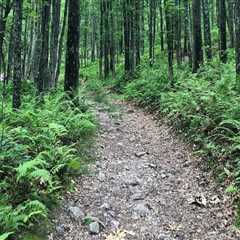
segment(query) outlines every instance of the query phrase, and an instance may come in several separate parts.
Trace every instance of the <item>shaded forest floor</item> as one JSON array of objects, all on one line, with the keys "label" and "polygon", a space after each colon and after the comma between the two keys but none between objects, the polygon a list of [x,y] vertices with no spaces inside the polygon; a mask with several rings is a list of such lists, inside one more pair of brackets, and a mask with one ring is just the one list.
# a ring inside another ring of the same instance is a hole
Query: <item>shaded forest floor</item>
[{"label": "shaded forest floor", "polygon": [[82,176],[77,180],[76,192],[68,195],[56,215],[56,230],[48,239],[69,240],[131,239],[158,240],[189,240],[220,239],[227,240],[240,238],[240,233],[233,227],[233,212],[231,200],[224,194],[224,190],[215,184],[209,173],[203,170],[203,165],[201,160],[194,157],[191,151],[164,123],[155,121],[153,116],[145,113],[141,110],[121,101],[115,101],[114,104],[118,111],[114,113],[109,112],[105,107],[98,107],[98,116],[101,127],[97,143],[96,164],[91,167],[90,174]]}]

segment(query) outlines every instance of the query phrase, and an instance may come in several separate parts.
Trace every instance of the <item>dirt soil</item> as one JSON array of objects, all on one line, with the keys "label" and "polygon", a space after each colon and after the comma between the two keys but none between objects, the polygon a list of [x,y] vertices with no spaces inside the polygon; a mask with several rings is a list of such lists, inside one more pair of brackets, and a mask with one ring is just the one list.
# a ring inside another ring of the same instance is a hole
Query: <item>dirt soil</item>
[{"label": "dirt soil", "polygon": [[[240,239],[240,233],[233,227],[233,212],[230,198],[224,194],[224,189],[216,185],[209,172],[201,170],[202,162],[192,154],[191,150],[170,130],[169,126],[156,121],[154,117],[126,103],[120,101],[115,103],[119,108],[119,114],[112,114],[103,107],[99,107],[98,115],[101,126],[96,149],[97,160],[90,170],[90,174],[80,177],[77,181],[76,191],[67,196],[55,219],[56,231],[50,235],[48,239],[61,240],[125,240],[129,239],[146,240],[223,240]],[[71,215],[68,208],[75,207],[76,213]],[[93,229],[87,224],[94,222]]]}]

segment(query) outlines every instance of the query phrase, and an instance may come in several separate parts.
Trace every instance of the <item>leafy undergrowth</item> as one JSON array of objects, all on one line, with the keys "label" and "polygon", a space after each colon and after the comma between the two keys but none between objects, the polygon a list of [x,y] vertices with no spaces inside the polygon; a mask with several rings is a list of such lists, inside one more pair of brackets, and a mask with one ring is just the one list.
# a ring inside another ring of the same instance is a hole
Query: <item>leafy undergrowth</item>
[{"label": "leafy undergrowth", "polygon": [[88,105],[81,99],[73,103],[67,99],[63,94],[55,93],[45,97],[45,104],[37,104],[29,94],[25,99],[21,110],[16,112],[12,111],[9,105],[5,106],[5,112],[0,121],[1,136],[0,145],[0,240],[15,238],[20,239],[22,232],[31,230],[48,217],[50,210],[61,197],[61,193],[70,186],[72,177],[83,172],[87,163],[87,152],[94,138],[97,126],[94,115],[90,110]]},{"label": "leafy undergrowth", "polygon": [[171,124],[191,142],[197,152],[201,154],[214,168],[214,172],[219,180],[229,185],[228,192],[235,193],[240,185],[240,104],[240,95],[236,88],[234,61],[231,61],[227,64],[222,65],[216,58],[214,61],[203,66],[201,68],[197,74],[192,74],[190,69],[186,64],[176,70],[174,78],[175,82],[174,87],[170,86],[167,77],[167,71],[166,64],[163,62],[151,69],[147,66],[139,73],[139,77],[127,83],[124,89],[124,93],[127,99],[162,115],[168,119]]}]

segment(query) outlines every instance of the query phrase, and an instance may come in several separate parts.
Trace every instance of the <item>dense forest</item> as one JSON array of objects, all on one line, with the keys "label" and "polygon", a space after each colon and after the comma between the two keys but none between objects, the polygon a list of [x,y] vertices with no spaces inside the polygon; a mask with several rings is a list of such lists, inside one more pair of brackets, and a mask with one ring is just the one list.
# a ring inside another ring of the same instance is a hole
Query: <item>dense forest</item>
[{"label": "dense forest", "polygon": [[[41,0],[0,0],[0,88],[1,96],[0,119],[0,240],[11,239],[21,239],[23,233],[33,229],[47,219],[52,209],[61,198],[62,194],[72,187],[74,176],[83,174],[92,157],[88,150],[93,147],[99,123],[95,113],[97,103],[106,104],[113,93],[157,115],[158,119],[163,119],[192,147],[194,152],[204,160],[218,182],[223,185],[238,206],[240,175],[240,104],[240,0]],[[236,225],[240,226],[240,218],[237,216]]]}]

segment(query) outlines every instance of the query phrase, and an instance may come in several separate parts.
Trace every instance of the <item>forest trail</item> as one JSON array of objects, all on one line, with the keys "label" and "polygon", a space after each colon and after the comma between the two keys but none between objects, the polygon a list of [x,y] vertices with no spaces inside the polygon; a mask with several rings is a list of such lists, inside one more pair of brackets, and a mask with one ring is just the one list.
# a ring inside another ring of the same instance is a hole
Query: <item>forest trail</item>
[{"label": "forest trail", "polygon": [[[207,173],[201,170],[199,159],[193,157],[187,146],[176,137],[166,125],[157,123],[152,116],[145,113],[141,110],[120,101],[116,103],[120,109],[120,113],[113,116],[103,108],[99,108],[98,114],[101,126],[98,142],[98,160],[91,170],[91,174],[79,178],[76,192],[68,196],[58,214],[56,221],[56,231],[48,238],[56,240],[125,240],[130,239],[147,240],[223,240],[240,239],[240,234],[232,227],[233,214],[230,201],[223,193],[223,189],[216,185]],[[85,215],[90,217],[85,218],[85,222],[91,220],[95,221],[91,226],[82,224]],[[110,234],[119,230],[119,238],[115,235],[111,239]],[[90,230],[98,232],[97,234],[90,234]]]}]

